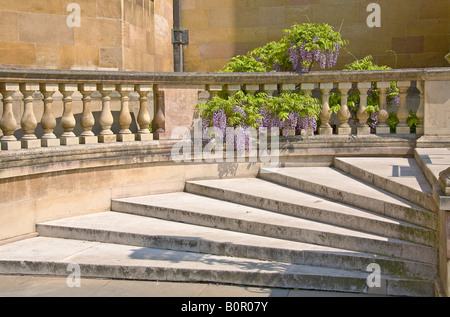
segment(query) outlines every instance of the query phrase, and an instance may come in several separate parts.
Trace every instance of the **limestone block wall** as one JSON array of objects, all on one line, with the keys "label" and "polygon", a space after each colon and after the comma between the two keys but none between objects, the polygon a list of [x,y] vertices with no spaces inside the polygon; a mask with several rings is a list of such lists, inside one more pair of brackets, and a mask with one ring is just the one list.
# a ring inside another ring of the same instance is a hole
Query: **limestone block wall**
[{"label": "limestone block wall", "polygon": [[[217,71],[232,57],[239,54],[245,54],[249,51],[270,41],[277,41],[283,36],[282,30],[290,27],[295,23],[299,24],[310,21],[316,23],[328,23],[341,32],[344,38],[350,41],[348,48],[350,52],[358,58],[373,55],[375,63],[400,68],[433,67],[448,66],[445,57],[450,48],[450,5],[448,0],[399,0],[395,1],[383,0],[372,1],[356,0],[343,0],[339,1],[327,0],[183,0],[183,28],[189,29],[190,44],[185,47],[185,71]],[[367,24],[367,18],[373,12],[368,12],[367,8],[370,3],[380,4],[380,27],[370,28]],[[350,54],[342,51],[335,69],[341,69],[346,64],[355,60]],[[394,54],[388,50],[396,51],[398,57],[397,62]]]},{"label": "limestone block wall", "polygon": [[[170,36],[173,22],[172,9],[172,0],[13,0],[0,0],[0,67],[58,69],[101,69],[143,71],[169,71],[173,70],[172,46]],[[76,11],[67,9],[71,2],[79,5],[80,26],[70,26],[67,22],[68,17]]]}]

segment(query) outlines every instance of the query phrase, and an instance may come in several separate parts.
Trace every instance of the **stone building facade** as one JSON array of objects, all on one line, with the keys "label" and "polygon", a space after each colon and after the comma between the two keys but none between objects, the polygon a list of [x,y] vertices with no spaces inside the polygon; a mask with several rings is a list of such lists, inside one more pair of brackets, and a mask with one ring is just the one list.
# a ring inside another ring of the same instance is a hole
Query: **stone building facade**
[{"label": "stone building facade", "polygon": [[[243,54],[270,41],[278,41],[282,36],[282,30],[288,28],[295,23],[299,24],[310,21],[316,23],[328,23],[336,29],[341,29],[342,36],[350,42],[348,50],[359,59],[371,54],[377,64],[395,67],[396,57],[391,50],[397,53],[397,68],[407,68],[449,66],[444,57],[450,50],[450,4],[448,0],[398,0],[394,1],[384,0],[367,1],[361,0],[183,0],[183,27],[189,29],[190,43],[185,48],[185,71],[214,71],[220,69],[232,56]],[[377,3],[380,8],[380,27],[368,27],[367,18],[376,11],[368,11],[369,3]],[[356,59],[343,50],[334,69],[341,69],[346,64]]]},{"label": "stone building facade", "polygon": [[[172,0],[13,0],[0,0],[0,67],[56,69],[94,69],[148,71],[169,71],[173,70],[172,46],[170,41],[173,15]],[[79,5],[80,25],[71,23],[78,12],[69,5]]]},{"label": "stone building facade", "polygon": [[[217,71],[233,56],[243,54],[270,41],[281,39],[283,29],[289,28],[293,24],[306,22],[327,23],[338,29],[349,42],[348,50],[357,58],[372,54],[376,63],[401,68],[449,66],[444,57],[449,52],[450,34],[449,0],[400,0],[394,1],[334,0],[181,0],[182,28],[189,31],[189,44],[184,45],[184,71],[194,72]],[[0,0],[0,67],[55,69],[94,69],[169,72],[174,71],[174,53],[172,39],[174,0]],[[369,27],[366,22],[371,12],[366,9],[372,1],[380,6],[380,27]],[[80,6],[80,26],[68,26],[68,19],[77,12],[70,10],[71,3]],[[341,69],[346,64],[354,60],[353,56],[343,51],[334,69]]]}]

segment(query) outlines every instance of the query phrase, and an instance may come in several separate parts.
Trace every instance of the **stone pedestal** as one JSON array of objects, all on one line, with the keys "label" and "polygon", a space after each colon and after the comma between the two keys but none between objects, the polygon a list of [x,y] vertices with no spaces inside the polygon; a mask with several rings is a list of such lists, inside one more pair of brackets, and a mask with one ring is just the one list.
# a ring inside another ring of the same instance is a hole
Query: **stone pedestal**
[{"label": "stone pedestal", "polygon": [[79,140],[80,142],[80,144],[94,144],[98,143],[98,137],[94,135],[90,135],[88,136],[80,136]]},{"label": "stone pedestal", "polygon": [[371,133],[370,127],[367,125],[363,125],[365,126],[358,126],[357,129],[357,134],[360,135],[370,135]]},{"label": "stone pedestal", "polygon": [[135,141],[136,138],[134,134],[118,134],[117,137],[117,142],[131,142]]},{"label": "stone pedestal", "polygon": [[60,140],[61,141],[61,145],[69,146],[72,145],[76,145],[80,144],[79,138],[75,136],[62,136]]},{"label": "stone pedestal", "polygon": [[386,126],[377,126],[376,129],[376,134],[389,134],[391,133],[390,128],[387,124]]},{"label": "stone pedestal", "polygon": [[19,141],[1,141],[1,150],[16,150],[21,149],[21,142]]},{"label": "stone pedestal", "polygon": [[348,135],[352,133],[352,129],[349,125],[347,126],[339,126],[337,130],[337,134],[340,135]]},{"label": "stone pedestal", "polygon": [[117,139],[116,135],[112,134],[106,134],[102,135],[99,135],[98,138],[98,142],[101,143],[113,143],[117,141]]},{"label": "stone pedestal", "polygon": [[139,133],[137,134],[136,135],[136,141],[152,141],[153,139],[153,134],[149,133],[150,134],[143,134]]},{"label": "stone pedestal", "polygon": [[42,139],[41,142],[41,146],[44,147],[53,147],[60,146],[61,144],[60,140],[56,138],[52,138],[54,139]]},{"label": "stone pedestal", "polygon": [[21,147],[25,149],[29,149],[42,147],[41,146],[41,140],[37,139],[28,139],[26,140],[21,140]]}]

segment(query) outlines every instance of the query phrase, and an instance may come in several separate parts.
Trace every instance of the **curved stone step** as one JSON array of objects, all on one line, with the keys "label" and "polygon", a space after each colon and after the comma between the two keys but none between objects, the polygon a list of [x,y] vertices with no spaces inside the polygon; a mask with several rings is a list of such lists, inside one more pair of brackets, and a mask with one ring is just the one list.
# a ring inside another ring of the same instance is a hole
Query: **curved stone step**
[{"label": "curved stone step", "polygon": [[370,233],[436,247],[438,239],[436,231],[413,225],[355,207],[340,203],[263,180],[254,178],[246,178],[244,179],[231,179],[196,181],[188,181],[185,186],[185,191],[190,193],[273,211],[280,213],[312,220]]},{"label": "curved stone step", "polygon": [[436,230],[438,221],[436,213],[425,209],[405,199],[398,197],[393,194],[362,181],[335,168],[327,167],[290,167],[277,169],[265,168],[261,168],[260,178],[293,188],[357,207],[409,223],[424,227],[429,229]]},{"label": "curved stone step", "polygon": [[343,228],[318,222],[272,212],[269,211],[182,192],[166,194],[120,199],[113,199],[112,204],[113,211],[122,212],[193,224],[289,240],[309,243],[400,258],[433,264],[437,262],[437,250],[434,248],[400,240]]},{"label": "curved stone step", "polygon": [[425,263],[408,261],[345,250],[248,234],[163,220],[154,218],[114,212],[101,213],[56,220],[37,224],[37,230],[40,236],[101,242],[161,249],[257,259],[262,260],[333,268],[367,272],[368,264],[377,263],[382,269],[383,274],[413,278],[434,279],[436,275],[436,266]]},{"label": "curved stone step", "polygon": [[[63,276],[68,277],[73,271],[69,265],[78,265],[81,278],[98,278],[140,280],[151,280],[185,282],[208,282],[270,287],[294,288],[315,290],[369,293],[374,289],[368,286],[369,272],[358,272],[292,264],[281,263],[195,253],[174,251],[104,243],[64,239],[37,237],[0,246],[0,274],[42,275]],[[382,290],[384,294],[404,296],[433,296],[434,286],[431,281],[415,280],[383,276]]]},{"label": "curved stone step", "polygon": [[366,158],[334,158],[334,166],[344,172],[364,181],[398,196],[431,211],[437,211],[437,206],[432,195],[433,191],[431,186],[428,182],[414,158]]}]

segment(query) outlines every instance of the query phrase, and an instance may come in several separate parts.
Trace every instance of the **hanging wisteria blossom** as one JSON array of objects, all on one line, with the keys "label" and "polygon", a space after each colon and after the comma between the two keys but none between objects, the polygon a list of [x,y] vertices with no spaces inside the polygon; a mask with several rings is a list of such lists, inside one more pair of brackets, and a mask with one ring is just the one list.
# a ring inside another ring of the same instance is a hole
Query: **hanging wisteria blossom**
[{"label": "hanging wisteria blossom", "polygon": [[334,31],[332,27],[326,24],[319,24],[306,23],[301,25],[296,24],[290,29],[285,31],[288,35],[283,39],[288,43],[289,47],[286,53],[289,57],[293,70],[299,72],[309,72],[314,62],[319,63],[320,69],[333,68],[336,64],[341,48],[348,43],[341,39],[340,33]]}]

